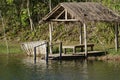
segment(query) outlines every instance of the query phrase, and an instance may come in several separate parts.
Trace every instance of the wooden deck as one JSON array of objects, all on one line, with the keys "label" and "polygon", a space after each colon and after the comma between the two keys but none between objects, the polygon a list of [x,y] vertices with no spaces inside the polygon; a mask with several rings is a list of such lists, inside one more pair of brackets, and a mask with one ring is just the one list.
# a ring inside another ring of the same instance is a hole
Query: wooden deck
[{"label": "wooden deck", "polygon": [[[61,58],[62,60],[73,59],[77,59],[86,58],[84,54],[84,52],[78,52],[80,53],[67,54],[62,53],[62,57]],[[94,56],[98,56],[105,55],[105,52],[101,51],[89,51],[87,55],[89,56],[87,57]],[[60,58],[60,54],[50,54],[49,57],[49,59],[54,60],[59,60]]]}]

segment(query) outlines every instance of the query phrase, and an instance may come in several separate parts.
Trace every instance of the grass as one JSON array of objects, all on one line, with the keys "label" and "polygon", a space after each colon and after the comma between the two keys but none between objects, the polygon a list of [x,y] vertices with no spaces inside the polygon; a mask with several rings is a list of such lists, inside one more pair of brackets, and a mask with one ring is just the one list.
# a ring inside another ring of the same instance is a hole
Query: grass
[{"label": "grass", "polygon": [[116,51],[115,49],[111,48],[112,49],[108,49],[108,53],[111,55],[120,55],[120,48]]},{"label": "grass", "polygon": [[[9,45],[9,54],[22,54],[24,52],[21,50],[20,43],[17,42],[9,42],[8,46]],[[118,49],[118,51],[115,50],[114,48],[110,48],[114,46],[110,46],[108,45],[108,46],[106,46],[107,48],[105,51],[107,51],[109,55],[110,54],[110,55],[120,55],[120,48]],[[0,54],[7,54],[7,48],[6,48],[6,45],[4,41],[0,41]],[[53,46],[53,53],[59,53],[59,45],[55,45],[55,46]],[[101,47],[99,44],[97,45],[96,43],[95,48],[94,50],[103,50],[104,52],[103,47]],[[72,49],[68,49],[67,52],[72,52]],[[78,53],[81,50],[77,49]],[[109,48],[108,48],[109,47]]]},{"label": "grass", "polygon": [[[22,53],[23,53],[23,52],[20,47],[20,44],[16,42],[10,42],[8,43],[9,49],[9,54],[13,54],[20,53],[18,54]],[[6,45],[4,41],[0,41],[0,54],[7,54],[7,49]]]}]

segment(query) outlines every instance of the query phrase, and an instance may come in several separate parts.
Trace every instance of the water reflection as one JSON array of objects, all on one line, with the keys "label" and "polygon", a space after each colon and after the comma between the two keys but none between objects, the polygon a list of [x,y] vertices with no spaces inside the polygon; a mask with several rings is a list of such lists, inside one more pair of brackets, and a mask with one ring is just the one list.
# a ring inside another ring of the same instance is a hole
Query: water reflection
[{"label": "water reflection", "polygon": [[44,73],[44,78],[46,74],[47,78],[48,76],[48,80],[55,80],[53,79],[62,80],[60,79],[65,80],[70,80],[79,79],[77,78],[81,77],[81,80],[86,80],[88,79],[87,60],[80,60],[64,61],[49,61],[47,65],[46,66],[46,62],[43,60],[39,60],[37,57],[37,62],[38,63],[34,64],[33,59],[32,57],[28,57],[28,58],[23,59],[23,63],[27,66],[32,67],[30,66],[34,65],[34,72],[39,72],[39,71],[41,72],[42,70],[42,74],[41,77]]},{"label": "water reflection", "polygon": [[8,56],[0,56],[0,80],[119,80],[120,78],[119,76],[120,72],[120,65],[119,63],[98,61],[80,60],[62,61],[49,61],[47,65],[44,60],[42,60],[39,58],[38,57],[35,65],[34,62],[33,57],[24,57]]}]

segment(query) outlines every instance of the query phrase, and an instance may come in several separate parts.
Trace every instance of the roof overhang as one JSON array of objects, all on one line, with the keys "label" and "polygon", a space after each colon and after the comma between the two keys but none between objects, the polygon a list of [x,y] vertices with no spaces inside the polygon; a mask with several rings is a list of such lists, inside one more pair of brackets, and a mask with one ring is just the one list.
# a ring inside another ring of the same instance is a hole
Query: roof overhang
[{"label": "roof overhang", "polygon": [[67,2],[65,3],[61,3],[59,4],[49,13],[40,21],[40,23],[43,22],[83,22],[81,23],[86,22],[92,21],[99,22],[97,21],[104,22],[115,22],[120,23],[120,15],[119,15],[113,11],[98,3],[90,2]]}]

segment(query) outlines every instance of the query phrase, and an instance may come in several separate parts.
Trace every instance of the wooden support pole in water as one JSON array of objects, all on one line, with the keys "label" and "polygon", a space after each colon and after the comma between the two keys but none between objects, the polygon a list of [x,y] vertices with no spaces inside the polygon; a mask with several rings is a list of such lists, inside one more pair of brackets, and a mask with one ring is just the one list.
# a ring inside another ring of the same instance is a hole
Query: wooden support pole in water
[{"label": "wooden support pole in water", "polygon": [[85,23],[83,24],[84,28],[84,39],[85,51],[85,57],[87,57],[87,27]]},{"label": "wooden support pole in water", "polygon": [[61,61],[62,57],[62,43],[61,41],[59,47],[59,51],[60,57],[59,57]]},{"label": "wooden support pole in water", "polygon": [[46,50],[45,59],[47,63],[48,61],[49,55],[49,51],[48,46],[49,48],[49,44],[50,43],[46,42]]},{"label": "wooden support pole in water", "polygon": [[115,50],[117,51],[119,46],[118,39],[118,26],[116,22],[115,25]]},{"label": "wooden support pole in water", "polygon": [[36,47],[34,47],[34,63],[36,63]]}]

